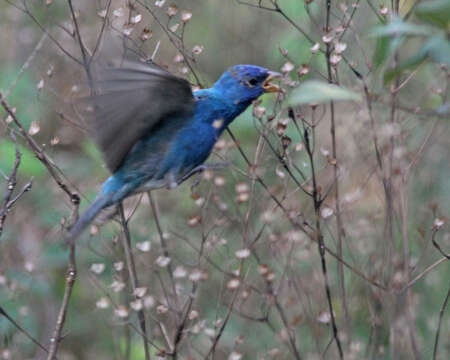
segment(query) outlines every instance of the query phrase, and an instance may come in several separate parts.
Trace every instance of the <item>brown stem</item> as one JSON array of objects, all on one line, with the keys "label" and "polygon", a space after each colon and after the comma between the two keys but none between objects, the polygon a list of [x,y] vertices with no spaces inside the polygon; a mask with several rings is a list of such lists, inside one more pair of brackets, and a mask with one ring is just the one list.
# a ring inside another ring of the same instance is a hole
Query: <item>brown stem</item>
[{"label": "brown stem", "polygon": [[185,62],[191,71],[197,83],[197,85],[201,86],[201,84],[200,80],[193,67],[189,60],[189,58],[186,53],[184,49],[184,44],[178,45],[171,35],[169,31],[166,26],[164,26],[153,10],[147,5],[140,0],[136,0],[136,2],[146,9],[153,18],[155,20],[166,35],[175,48],[182,53]]},{"label": "brown stem", "polygon": [[442,257],[444,258],[441,258],[429,266],[419,274],[413,279],[403,288],[398,292],[401,293],[402,293],[408,289],[412,286],[423,277],[442,263],[448,260],[446,257]]},{"label": "brown stem", "polygon": [[90,60],[87,53],[86,48],[82,40],[77,19],[75,13],[72,2],[72,0],[68,0],[68,2],[75,30],[76,37],[78,41],[80,50],[81,52],[83,63],[84,68],[87,75],[91,90],[93,89],[92,77],[89,64]]},{"label": "brown stem", "polygon": [[4,317],[15,327],[29,339],[36,345],[48,354],[48,350],[36,339],[26,330],[20,325],[6,312],[2,306],[0,306],[0,315]]},{"label": "brown stem", "polygon": [[[234,290],[234,293],[226,315],[222,322],[222,323],[217,334],[214,338],[213,343],[209,350],[207,354],[204,358],[205,360],[209,358],[214,359],[214,355],[216,348],[228,322],[233,311],[233,307],[236,300],[240,292],[240,290],[242,286],[242,282],[241,282],[238,288]],[[240,269],[242,269],[242,260],[241,262]]]},{"label": "brown stem", "polygon": [[72,203],[76,205],[79,204],[80,200],[79,196],[76,192],[72,192],[68,183],[62,179],[63,175],[61,170],[57,167],[53,160],[48,157],[47,155],[30,135],[26,131],[17,117],[0,92],[0,103],[6,111],[11,117],[14,123],[18,128],[20,133],[25,139],[31,149],[37,158],[47,169],[51,176],[55,181],[60,188],[68,195]]},{"label": "brown stem", "polygon": [[433,360],[437,360],[437,353],[438,345],[440,334],[441,327],[444,313],[449,301],[450,295],[450,287],[449,289],[446,296],[446,297],[442,306],[440,310],[439,317],[439,321],[438,326],[436,330],[435,340],[433,352]]},{"label": "brown stem", "polygon": [[[167,243],[163,235],[162,229],[159,220],[159,212],[155,201],[150,191],[148,191],[147,194],[152,210],[155,222],[159,236],[163,253],[166,258],[170,258],[170,256]],[[172,265],[170,261],[167,266],[167,270],[170,280],[175,304],[175,308],[178,314],[179,308],[179,304],[178,295],[175,287],[175,283],[173,275]],[[170,299],[167,297],[168,304]]]},{"label": "brown stem", "polygon": [[432,233],[432,237],[431,239],[434,246],[441,254],[443,256],[448,260],[450,260],[450,254],[445,253],[443,249],[441,247],[437,242],[435,239],[436,233],[437,233],[439,229],[437,227],[433,229]]},{"label": "brown stem", "polygon": [[[402,245],[403,249],[403,272],[407,282],[409,282],[410,275],[409,268],[410,261],[409,254],[407,223],[408,214],[407,199],[405,193],[405,189],[407,184],[406,181],[402,181],[400,185],[399,192],[401,222]],[[405,308],[408,325],[408,331],[415,360],[419,360],[422,359],[417,342],[417,334],[415,324],[415,320],[413,312],[413,295],[410,288],[408,288],[406,296],[406,304]]]},{"label": "brown stem", "polygon": [[[342,245],[344,234],[344,230],[341,216],[339,190],[338,173],[338,169],[339,163],[337,157],[337,144],[335,127],[335,110],[334,101],[330,101],[330,131],[332,143],[332,155],[334,163],[333,170],[333,174],[334,180],[333,180],[335,200],[337,231],[337,255],[342,258],[343,254],[342,249]],[[345,327],[349,344],[351,340],[350,327],[351,321],[346,298],[345,284],[344,271],[344,267],[342,263],[338,261],[338,274],[339,284],[343,307],[344,311]],[[332,67],[330,59],[331,55],[331,43],[326,43],[326,55],[328,81],[331,85],[334,81],[333,80]],[[325,31],[329,32],[330,24],[331,1],[327,0],[326,9],[326,18]],[[353,16],[354,12],[350,15]],[[354,10],[356,12],[356,6]]]},{"label": "brown stem", "polygon": [[76,278],[77,272],[76,268],[75,255],[75,244],[70,242],[69,247],[69,259],[68,266],[66,274],[66,285],[62,303],[60,309],[57,320],[55,328],[52,336],[50,340],[50,344],[48,353],[47,360],[52,360],[56,359],[56,355],[61,338],[61,334],[65,321],[68,309],[68,307],[73,288]]},{"label": "brown stem", "polygon": [[278,297],[274,294],[272,289],[271,288],[271,292],[273,296],[276,309],[279,314],[284,326],[287,334],[288,334],[289,342],[291,346],[291,350],[293,355],[294,355],[295,359],[300,360],[302,359],[296,344],[295,339],[289,328],[289,324],[285,314],[279,302]]},{"label": "brown stem", "polygon": [[9,210],[11,206],[9,205],[15,188],[16,186],[16,182],[17,172],[21,162],[22,153],[19,151],[16,138],[13,132],[11,132],[11,137],[15,145],[15,160],[13,168],[10,175],[7,179],[7,188],[5,192],[0,210],[0,238],[3,231],[3,226],[7,216]]},{"label": "brown stem", "polygon": [[29,16],[34,23],[39,27],[42,32],[46,34],[51,41],[66,55],[72,60],[78,64],[83,65],[82,61],[81,61],[77,58],[74,56],[59,43],[38,20],[31,12],[28,8],[26,1],[23,1],[23,3],[24,7],[22,8],[16,5],[10,1],[8,0],[4,0],[7,2],[11,5],[23,12],[28,16]]},{"label": "brown stem", "polygon": [[304,131],[305,147],[310,161],[313,186],[313,199],[315,214],[315,236],[321,261],[322,272],[325,285],[325,289],[329,310],[333,332],[333,336],[337,346],[340,359],[344,358],[342,347],[338,334],[338,329],[336,323],[333,307],[330,288],[328,278],[325,254],[326,251],[323,236],[321,229],[320,216],[320,210],[322,202],[316,178],[313,150],[309,139],[309,135],[307,130]]},{"label": "brown stem", "polygon": [[[293,227],[301,231],[307,235],[310,240],[316,242],[316,239],[313,234],[306,230],[305,224],[306,223],[302,224],[293,219],[291,215],[281,202],[269,189],[262,178],[255,173],[255,178],[269,195],[271,198],[283,212]],[[359,277],[363,279],[370,284],[376,287],[385,291],[387,290],[385,286],[371,279],[367,276],[340,257],[332,250],[325,245],[325,250],[329,254]],[[239,143],[229,128],[226,128],[228,133],[237,147],[241,155],[244,159],[248,166],[251,167],[252,165]]]},{"label": "brown stem", "polygon": [[[125,217],[122,203],[118,204],[120,218],[124,233],[124,235],[122,238],[122,245],[124,249],[127,266],[132,286],[134,296],[137,298],[136,289],[138,286],[139,288],[135,264],[134,257],[131,250],[131,239],[128,227],[128,223]],[[146,328],[145,315],[143,309],[138,310],[138,317],[140,325],[142,332],[142,337],[144,345],[145,357],[146,360],[150,360],[150,353],[149,346],[147,340],[147,332]]]}]

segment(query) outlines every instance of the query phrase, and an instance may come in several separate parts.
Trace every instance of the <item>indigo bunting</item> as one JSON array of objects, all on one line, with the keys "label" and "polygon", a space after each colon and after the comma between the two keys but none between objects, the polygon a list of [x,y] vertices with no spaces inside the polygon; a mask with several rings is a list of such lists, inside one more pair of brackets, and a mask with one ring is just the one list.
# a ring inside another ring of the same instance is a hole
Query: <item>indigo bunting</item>
[{"label": "indigo bunting", "polygon": [[94,76],[94,95],[88,98],[89,108],[92,114],[91,132],[95,141],[103,154],[105,162],[112,174],[103,184],[96,199],[69,231],[68,239],[72,241],[92,222],[102,209],[120,202],[127,197],[137,193],[163,187],[172,188],[178,185],[191,175],[204,169],[204,163],[224,129],[256,99],[265,92],[278,92],[280,88],[269,81],[282,75],[254,65],[237,65],[228,69],[211,88],[192,91],[189,82],[170,73],[154,65],[127,60],[119,67],[101,68]]}]

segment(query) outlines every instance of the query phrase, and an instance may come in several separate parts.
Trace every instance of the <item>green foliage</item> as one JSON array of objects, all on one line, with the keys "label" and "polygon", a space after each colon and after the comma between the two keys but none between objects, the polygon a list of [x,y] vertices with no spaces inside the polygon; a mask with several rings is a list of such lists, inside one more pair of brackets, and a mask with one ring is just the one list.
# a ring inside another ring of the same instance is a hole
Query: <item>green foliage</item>
[{"label": "green foliage", "polygon": [[[36,100],[36,85],[28,75],[22,75],[21,79],[11,91],[7,99],[10,106],[18,108],[16,113],[25,129],[28,129],[32,121],[39,117],[41,114],[45,113],[45,111]],[[0,64],[0,91],[4,94],[6,90],[10,88],[11,84],[13,84],[19,72],[19,67],[4,64]],[[0,116],[6,116],[6,111],[0,106]],[[20,106],[25,103],[28,106]]]},{"label": "green foliage", "polygon": [[373,61],[376,69],[377,70],[388,61],[391,56],[396,49],[401,43],[401,38],[393,38],[385,36],[381,36],[376,38],[376,44],[374,52],[374,57]]},{"label": "green foliage", "polygon": [[314,80],[310,80],[304,82],[290,94],[287,104],[290,106],[295,106],[307,104],[319,104],[331,101],[361,101],[361,95],[352,91],[336,85]]},{"label": "green foliage", "polygon": [[[168,25],[178,22],[181,9],[191,9],[194,18],[184,28],[185,50],[190,57],[193,44],[205,46],[192,64],[204,85],[209,86],[226,67],[238,63],[254,63],[278,71],[287,60],[295,66],[280,82],[287,95],[264,94],[257,105],[267,109],[259,122],[251,107],[230,126],[241,147],[255,168],[250,167],[225,132],[209,162],[232,162],[231,166],[201,176],[199,186],[191,190],[192,179],[173,190],[160,189],[153,192],[172,268],[157,265],[157,258],[165,253],[146,194],[125,201],[133,252],[140,285],[154,298],[154,305],[145,308],[151,341],[167,351],[189,298],[198,316],[186,321],[178,357],[202,358],[212,344],[211,330],[217,332],[229,310],[235,292],[227,287],[231,278],[243,282],[214,357],[230,360],[230,351],[242,352],[242,359],[293,359],[287,335],[292,334],[302,358],[338,359],[329,324],[317,320],[327,309],[320,259],[315,242],[292,225],[293,220],[313,235],[316,220],[320,221],[326,246],[335,251],[338,231],[335,213],[328,218],[316,217],[311,199],[296,185],[262,135],[264,134],[308,192],[312,187],[312,169],[303,139],[305,126],[299,119],[300,131],[287,115],[286,106],[294,106],[297,114],[315,126],[311,134],[320,195],[328,194],[321,206],[335,210],[334,170],[337,163],[343,230],[343,259],[370,279],[388,286],[388,291],[378,289],[349,269],[344,267],[346,295],[350,311],[350,333],[346,333],[337,261],[327,254],[328,277],[339,333],[344,341],[345,358],[410,359],[410,334],[417,336],[419,351],[424,359],[430,358],[439,312],[448,284],[449,261],[436,265],[439,255],[430,242],[434,218],[442,216],[446,223],[435,238],[447,252],[450,185],[448,121],[435,121],[435,113],[442,118],[450,112],[445,83],[448,70],[438,64],[449,64],[448,1],[420,1],[407,19],[392,18],[392,8],[382,20],[365,0],[343,11],[344,3],[331,2],[332,53],[336,54],[336,41],[347,44],[341,61],[332,66],[333,80],[347,87],[328,84],[326,58],[322,52],[311,52],[311,43],[280,13],[241,5],[236,1],[211,0],[207,1],[176,0],[179,12]],[[33,190],[20,198],[8,215],[0,242],[0,304],[25,328],[47,345],[47,334],[54,326],[65,288],[68,250],[62,243],[62,223],[68,219],[74,206],[18,135],[23,158],[18,174],[18,187],[34,175]],[[130,304],[135,301],[121,243],[121,229],[111,208],[98,218],[98,234],[85,233],[76,246],[77,278],[70,301],[58,358],[96,359],[122,358],[128,348],[131,360],[144,358],[137,316]],[[87,208],[108,173],[94,143],[56,115],[60,110],[72,120],[70,111],[71,87],[79,82],[82,69],[60,52],[48,38],[7,99],[27,130],[32,120],[39,120],[42,131],[33,138],[42,145],[81,197],[80,213]],[[0,15],[15,46],[1,53],[0,87],[7,90],[41,34],[27,16],[0,0]],[[132,2],[143,18],[131,34],[150,56],[160,40],[156,61],[195,83],[193,75],[182,72],[184,64],[171,61],[178,52],[140,2]],[[324,48],[326,1],[278,0],[286,15]],[[78,42],[60,28],[46,23],[47,19],[71,30],[67,2],[26,2],[60,43],[78,57]],[[0,358],[4,347],[10,349],[14,359],[37,358],[39,350],[4,319],[0,317]],[[91,51],[102,24],[97,7],[107,2],[74,1],[83,39]],[[0,128],[0,171],[8,175],[14,162],[15,150],[6,126]],[[383,180],[391,173],[393,203],[392,224],[394,233],[390,259],[386,254],[387,213]],[[449,352],[448,308],[444,315],[438,359],[447,359]],[[335,101],[337,159],[333,159],[330,132],[330,101]],[[123,15],[109,17],[114,27],[127,20],[127,6],[112,1],[111,10],[122,7]],[[180,299],[176,313],[170,277],[181,266],[187,274],[173,278]],[[349,62],[364,76],[373,109],[369,112],[362,81],[349,70]],[[166,26],[168,1],[159,9],[153,1],[146,1]],[[378,169],[372,136],[376,133],[385,171]],[[140,25],[152,29],[152,38],[141,44]],[[268,283],[259,265],[266,264],[275,277]],[[121,305],[129,310],[129,318],[119,318],[114,311]],[[417,276],[423,276],[403,294],[398,289]],[[404,84],[396,93],[394,109],[389,84]],[[190,277],[198,269],[208,277],[195,283]],[[239,202],[238,188],[247,188],[248,201]],[[94,262],[106,266],[101,275],[90,270]],[[278,300],[287,321],[286,327],[273,301]],[[238,259],[236,252],[249,248],[249,258]],[[151,250],[144,252],[136,244],[149,241]],[[120,292],[113,289],[115,280],[127,284]],[[405,229],[408,249],[403,249],[400,233]],[[341,26],[353,14],[352,25],[343,32]],[[253,5],[271,6],[271,0],[253,1]],[[97,302],[103,297],[109,300],[107,309],[99,306]],[[309,73],[299,75],[296,70],[304,63]],[[55,67],[53,77],[45,75],[50,63]],[[55,135],[61,140],[56,146],[47,145]],[[45,78],[45,87],[39,91],[35,83]],[[406,308],[413,313],[412,322],[406,321]],[[374,116],[375,132],[370,128],[369,115]],[[6,185],[0,181],[0,203]],[[383,22],[366,36],[368,27]],[[401,200],[408,209],[404,220]],[[200,219],[196,225],[189,220],[197,215]],[[121,271],[115,267],[119,261],[125,263]],[[172,38],[178,42],[181,27]],[[167,313],[157,307],[169,305]],[[158,357],[152,346],[152,359]],[[264,188],[253,174],[264,181]],[[310,104],[318,104],[313,113]]]},{"label": "green foliage", "polygon": [[406,70],[414,70],[420,64],[428,59],[436,63],[450,65],[450,41],[439,35],[429,37],[418,52],[402,62],[393,69],[386,70],[384,76],[384,80],[386,84],[390,83],[401,75]]},{"label": "green foliage", "polygon": [[377,37],[383,37],[406,36],[427,36],[432,34],[432,28],[428,26],[423,25],[419,25],[405,22],[399,18],[393,18],[390,22],[376,27],[370,32],[370,36]]},{"label": "green foliage", "polygon": [[87,140],[82,143],[82,147],[85,153],[89,155],[95,162],[96,164],[102,166],[103,162],[102,156],[100,152],[93,141]]},{"label": "green foliage", "polygon": [[392,18],[390,22],[376,27],[371,31],[369,35],[376,38],[376,46],[373,56],[373,60],[376,70],[380,70],[394,52],[401,53],[406,46],[408,40],[415,39],[421,39],[420,46],[417,51],[405,59],[400,61],[394,68],[385,69],[383,76],[384,82],[387,85],[399,77],[407,70],[415,70],[417,66],[426,61],[431,61],[440,64],[450,64],[450,44],[448,36],[445,32],[448,26],[450,10],[450,2],[445,0],[439,0],[422,3],[416,7],[415,14],[418,20],[422,20],[425,24],[420,24],[409,21],[405,21],[397,17]]},{"label": "green foliage", "polygon": [[450,1],[446,0],[434,0],[422,2],[416,7],[415,11],[415,15],[420,19],[447,30],[450,23]]},{"label": "green foliage", "polygon": [[436,63],[450,65],[450,42],[447,38],[442,35],[436,35],[429,38],[425,43],[419,53],[420,56],[421,54],[424,58],[428,57]]},{"label": "green foliage", "polygon": [[[45,173],[45,168],[39,160],[35,157],[34,153],[23,146],[19,145],[19,150],[22,154],[21,163],[19,170],[20,174],[28,177],[32,176],[36,177],[41,176]],[[15,145],[12,141],[4,140],[0,140],[0,167],[5,173],[9,173],[12,169],[14,164],[15,154]]]}]

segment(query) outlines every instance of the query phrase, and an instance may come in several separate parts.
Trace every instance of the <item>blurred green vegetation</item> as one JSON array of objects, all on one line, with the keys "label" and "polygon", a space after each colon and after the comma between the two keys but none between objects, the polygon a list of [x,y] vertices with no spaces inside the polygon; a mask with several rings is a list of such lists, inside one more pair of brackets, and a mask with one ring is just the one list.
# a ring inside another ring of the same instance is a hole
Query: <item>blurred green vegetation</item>
[{"label": "blurred green vegetation", "polygon": [[[412,359],[410,337],[416,335],[421,359],[431,359],[439,312],[449,287],[449,262],[437,264],[401,296],[395,292],[441,258],[430,242],[436,217],[445,222],[435,237],[444,249],[450,249],[450,215],[449,118],[435,112],[449,101],[449,1],[441,0],[417,2],[403,1],[398,17],[393,17],[389,2],[357,0],[351,28],[334,37],[348,46],[343,55],[363,77],[369,88],[382,154],[388,157],[390,136],[394,136],[393,166],[394,198],[393,255],[388,265],[385,256],[385,203],[383,188],[377,173],[370,121],[362,82],[342,60],[336,68],[340,85],[364,99],[360,102],[336,102],[339,179],[345,235],[343,257],[372,280],[385,281],[393,292],[382,292],[345,268],[347,299],[351,317],[350,332],[346,333],[336,260],[327,256],[333,303],[347,359]],[[331,338],[330,325],[317,320],[327,308],[316,245],[293,229],[290,222],[262,187],[250,179],[248,166],[226,133],[210,161],[231,160],[232,166],[214,173],[190,193],[191,181],[171,191],[160,190],[153,192],[174,270],[180,265],[189,274],[174,280],[182,298],[187,300],[193,285],[189,275],[201,268],[209,277],[199,283],[193,306],[200,316],[188,322],[180,359],[200,359],[212,344],[207,329],[215,329],[226,316],[234,293],[226,288],[232,272],[239,270],[249,296],[238,298],[238,310],[232,314],[219,344],[217,359],[230,359],[231,350],[243,354],[243,359],[292,359],[286,331],[259,270],[260,264],[267,264],[277,277],[273,286],[288,317],[289,329],[305,359],[337,358],[335,346],[324,351]],[[308,80],[320,81],[320,86],[305,89],[316,102],[347,99],[325,96],[327,65],[323,52],[311,53],[312,44],[294,26],[300,27],[324,48],[325,1],[278,0],[282,13],[247,6],[235,1],[174,1],[179,9],[189,9],[194,15],[185,28],[184,46],[190,51],[195,45],[205,46],[202,53],[194,56],[193,67],[205,86],[210,86],[227,67],[239,63],[257,64],[278,71],[289,61],[295,68],[286,74],[283,85],[295,105],[307,102],[294,96]],[[26,130],[36,120],[41,130],[33,136],[81,195],[80,212],[86,208],[108,174],[97,149],[82,129],[84,125],[73,109],[72,99],[80,94],[73,87],[86,82],[82,68],[69,59],[47,38],[23,74],[19,71],[43,34],[28,16],[4,0],[0,4],[0,73],[0,88],[3,94],[19,79],[7,98]],[[73,206],[20,136],[19,140],[22,159],[18,173],[18,190],[34,176],[33,190],[24,194],[9,212],[0,239],[0,306],[47,347],[64,291],[68,251],[62,244],[62,223],[69,218]],[[111,210],[83,237],[77,250],[78,277],[70,303],[59,359],[123,359],[129,348],[129,359],[144,359],[141,337],[113,312],[123,303],[130,311],[129,320],[137,325],[136,314],[128,305],[132,298],[127,271],[115,271],[115,264],[125,258],[118,238],[120,228]],[[287,116],[287,102],[279,104],[272,95],[263,95],[260,105],[267,110],[260,124],[249,107],[230,127],[271,192],[298,218],[315,219],[312,200],[294,185],[255,127],[266,134],[277,149],[283,149],[276,128]],[[168,268],[157,266],[157,258],[164,253],[147,195],[131,198],[125,205],[127,215],[141,202],[129,223],[140,283],[155,300],[155,306],[146,308],[150,332],[156,345],[167,347],[159,321],[173,337],[177,316],[158,307],[172,301]],[[66,2],[27,2],[31,12],[69,52],[80,58],[78,43],[69,35],[73,28]],[[321,118],[314,139],[320,186],[326,191],[333,183],[329,154],[331,150],[328,107],[300,107],[303,116]],[[152,29],[152,37],[141,46],[150,56],[160,40],[156,61],[183,77],[183,65],[173,61],[177,51],[147,11],[136,4],[144,19],[132,34],[136,40],[144,25]],[[43,354],[5,319],[0,317],[0,359],[41,359]],[[103,20],[97,14],[107,2],[75,1],[82,35],[89,49],[93,48]],[[0,121],[0,205],[7,187],[6,179],[14,165],[15,148],[5,121]],[[302,140],[291,120],[283,134],[292,138],[289,157],[309,178],[312,171],[305,150],[293,150]],[[334,3],[331,21],[334,30],[352,16],[353,1]],[[448,308],[442,324],[437,360],[450,357],[450,326]],[[322,219],[326,246],[337,248],[335,216]],[[173,25],[178,18],[167,20],[167,1],[161,9],[146,1],[165,24]],[[262,233],[252,249],[252,256],[242,262],[234,255],[257,238]],[[402,273],[404,257],[402,225],[406,226],[409,275]],[[391,124],[392,89],[401,86],[397,94],[396,124]],[[249,187],[249,200],[240,202],[237,185],[244,183]],[[110,286],[114,280],[126,282],[125,290],[117,293]],[[91,264],[105,263],[105,271],[99,275],[91,271]],[[140,251],[135,244],[151,241],[151,251]],[[401,217],[402,195],[407,204],[406,220]],[[332,191],[323,204],[335,209]],[[112,9],[125,8],[125,1],[112,1]],[[405,168],[412,172],[406,184],[401,183]],[[297,71],[302,64],[308,66],[308,74],[300,76]],[[97,303],[104,296],[110,305],[104,310]],[[188,225],[195,215],[202,218],[196,226]],[[199,260],[198,252],[203,245],[206,255]],[[8,114],[0,108],[0,117],[6,120]],[[405,310],[410,312],[414,323],[409,323]],[[261,1],[262,6],[271,7],[271,1]],[[198,196],[205,201],[204,207],[199,206]]]}]

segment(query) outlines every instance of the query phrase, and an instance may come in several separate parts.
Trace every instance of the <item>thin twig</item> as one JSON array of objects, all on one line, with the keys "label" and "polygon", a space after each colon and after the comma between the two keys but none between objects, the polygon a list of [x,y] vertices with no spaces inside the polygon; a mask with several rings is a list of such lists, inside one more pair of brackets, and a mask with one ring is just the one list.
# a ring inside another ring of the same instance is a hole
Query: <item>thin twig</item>
[{"label": "thin twig", "polygon": [[68,0],[68,2],[75,30],[75,34],[78,41],[80,50],[82,55],[83,63],[84,68],[87,75],[91,91],[93,87],[92,78],[92,77],[89,64],[90,64],[90,60],[87,53],[86,48],[84,44],[81,36],[77,19],[75,12],[73,7],[72,0]]},{"label": "thin twig", "polygon": [[173,45],[176,49],[182,53],[184,60],[186,64],[189,68],[195,79],[197,83],[197,85],[201,86],[201,82],[192,65],[189,60],[189,58],[184,49],[184,45],[185,44],[181,43],[181,46],[176,43],[167,27],[163,25],[159,18],[157,17],[155,13],[151,8],[151,7],[145,4],[140,0],[136,0],[136,2],[146,9],[153,18],[155,20],[166,35],[169,40]]},{"label": "thin twig", "polygon": [[38,26],[43,33],[47,34],[48,38],[67,56],[75,62],[80,65],[83,65],[82,61],[81,61],[74,56],[61,45],[48,31],[37,19],[31,12],[28,8],[26,1],[23,1],[24,8],[21,8],[15,5],[8,0],[4,0],[18,9],[22,11],[31,18],[34,23]]},{"label": "thin twig", "polygon": [[13,132],[11,132],[10,135],[15,145],[15,159],[13,168],[7,180],[7,187],[0,209],[0,236],[2,235],[4,223],[6,219],[9,210],[11,206],[10,203],[12,195],[16,186],[17,180],[16,182],[17,172],[21,162],[21,158],[22,154],[19,150],[17,143],[17,140]]},{"label": "thin twig", "polygon": [[[409,243],[407,227],[408,211],[406,190],[407,183],[405,179],[402,180],[399,186],[400,213],[401,219],[401,229],[403,253],[403,267],[404,275],[407,282],[410,278],[409,266],[410,262],[409,249]],[[417,341],[417,336],[413,311],[413,295],[411,289],[408,289],[406,296],[406,305],[405,309],[406,313],[406,317],[408,324],[408,333],[409,333],[412,350],[415,360],[420,360],[422,359]]]},{"label": "thin twig", "polygon": [[[76,278],[77,272],[75,256],[75,242],[68,243],[69,251],[68,264],[66,274],[66,283],[64,295],[57,319],[56,325],[51,338],[47,360],[55,360],[59,344],[61,340],[61,335],[64,325],[73,288]],[[75,223],[78,218],[79,203],[74,203],[73,209],[69,221],[69,227]]]},{"label": "thin twig", "polygon": [[48,353],[48,350],[36,339],[26,330],[20,325],[6,312],[2,306],[0,306],[0,315],[4,316],[8,321],[12,323],[14,327],[15,327],[28,338],[36,345],[45,352]]},{"label": "thin twig", "polygon": [[[170,259],[170,256],[167,243],[163,235],[163,233],[159,219],[159,212],[155,201],[150,191],[148,190],[147,195],[152,209],[153,215],[157,229],[163,251],[164,256]],[[166,268],[170,279],[175,305],[176,312],[178,313],[179,309],[179,304],[178,295],[175,286],[175,282],[173,278],[173,271],[171,262],[170,261]],[[169,297],[167,300],[169,304]]]},{"label": "thin twig", "polygon": [[402,293],[412,286],[418,281],[442,263],[446,261],[448,261],[448,259],[444,257],[441,258],[429,266],[419,274],[407,284],[406,283],[405,287],[400,290],[399,293]]},{"label": "thin twig", "polygon": [[[128,226],[128,222],[125,217],[124,212],[123,205],[121,202],[118,206],[121,223],[123,228],[124,236],[122,236],[122,245],[124,249],[127,266],[130,278],[134,296],[137,300],[136,288],[139,288],[134,257],[131,250],[131,240],[129,231]],[[142,332],[143,344],[144,342],[145,358],[146,360],[150,360],[150,352],[147,340],[147,334],[144,309],[140,309],[138,312],[138,316],[140,325]]]},{"label": "thin twig", "polygon": [[91,56],[88,62],[88,67],[89,67],[97,52],[101,44],[108,19],[110,13],[110,9],[112,0],[108,0],[108,2],[106,6],[106,11],[105,16],[103,20],[101,29],[99,34]]},{"label": "thin twig", "polygon": [[258,129],[260,135],[265,141],[271,150],[272,152],[277,158],[280,163],[294,182],[298,188],[300,188],[306,195],[311,196],[311,193],[308,192],[305,187],[295,176],[289,166],[286,160],[286,157],[274,148],[274,147],[266,135],[262,131]]},{"label": "thin twig", "polygon": [[434,227],[432,231],[432,235],[431,239],[434,246],[441,254],[443,256],[448,260],[450,260],[450,254],[445,253],[444,251],[441,247],[437,242],[435,239],[435,237],[439,229],[438,227]]},{"label": "thin twig", "polygon": [[284,327],[289,339],[289,342],[291,346],[290,351],[291,349],[292,353],[297,360],[301,360],[302,358],[297,347],[295,340],[295,338],[289,328],[289,323],[282,307],[279,302],[278,297],[274,293],[270,286],[270,288],[273,296],[275,307],[282,321]]},{"label": "thin twig", "polygon": [[68,183],[61,178],[65,177],[60,169],[56,165],[41,148],[33,138],[28,134],[15,114],[0,92],[0,102],[3,107],[6,111],[11,117],[14,123],[19,129],[20,134],[24,137],[30,148],[33,152],[37,158],[47,169],[51,176],[55,181],[60,188],[68,195],[70,199],[73,204],[77,204],[80,202],[80,198],[77,192],[71,191]]},{"label": "thin twig", "polygon": [[213,343],[204,359],[213,358],[213,355],[215,351],[217,345],[222,335],[230,317],[233,311],[234,304],[240,292],[240,291],[242,284],[241,282],[240,285],[236,290],[235,288],[234,292],[233,297],[229,306],[228,309],[226,316],[224,318],[217,334],[214,338]]},{"label": "thin twig", "polygon": [[[300,230],[308,236],[308,238],[314,242],[316,242],[316,239],[313,234],[307,231],[304,225],[308,225],[298,223],[291,215],[288,210],[283,205],[279,199],[270,191],[268,187],[260,176],[255,173],[253,175],[260,184],[269,195],[279,208],[283,211],[293,227]],[[359,277],[363,279],[370,284],[376,287],[385,291],[388,289],[383,285],[378,282],[371,279],[360,271],[351,265],[342,258],[338,256],[335,252],[325,245],[325,250],[333,257],[338,261],[342,262],[345,266]],[[251,169],[252,165],[236,138],[229,128],[226,128],[227,131],[241,155],[244,159],[247,164]]]},{"label": "thin twig", "polygon": [[[313,153],[313,149],[311,146],[310,137],[308,132],[305,128],[304,136],[305,140],[305,147],[310,161],[313,186],[313,195],[312,197],[314,205],[315,215],[315,236],[321,261],[322,272],[325,285],[325,289],[329,310],[334,338],[337,346],[340,359],[344,358],[342,347],[338,334],[338,329],[336,323],[331,296],[331,292],[329,284],[325,254],[326,251],[322,231],[321,233],[320,212],[322,201],[318,187],[315,171],[315,165]],[[314,135],[314,126],[312,129]]]},{"label": "thin twig", "polygon": [[[335,106],[334,101],[330,101],[330,130],[332,145],[332,156],[334,163],[333,172],[334,179],[333,184],[335,199],[337,233],[337,253],[340,258],[343,254],[342,249],[342,245],[344,234],[345,234],[342,221],[340,206],[338,171],[339,164],[337,156],[337,143],[336,136],[335,113]],[[351,321],[346,298],[344,268],[342,263],[338,261],[338,275],[340,290],[344,312],[345,327],[347,333],[348,345],[351,340],[350,327]],[[331,85],[334,81],[333,80],[332,67],[330,59],[331,55],[331,44],[326,42],[326,56],[328,81]],[[329,33],[330,27],[331,0],[327,0],[326,7],[326,18],[325,29]],[[350,23],[353,13],[349,20]],[[356,12],[356,5],[354,10]]]},{"label": "thin twig", "polygon": [[447,293],[447,294],[443,304],[440,310],[439,317],[438,328],[437,326],[436,332],[434,345],[433,354],[433,360],[436,360],[437,356],[438,345],[440,334],[441,327],[444,314],[449,301],[450,295],[450,287]]},{"label": "thin twig", "polygon": [[47,37],[47,33],[43,33],[39,41],[31,53],[22,66],[17,74],[15,79],[13,82],[5,92],[4,94],[4,98],[7,99],[9,95],[14,89],[22,75],[28,68],[36,55],[41,48],[44,42]]}]

